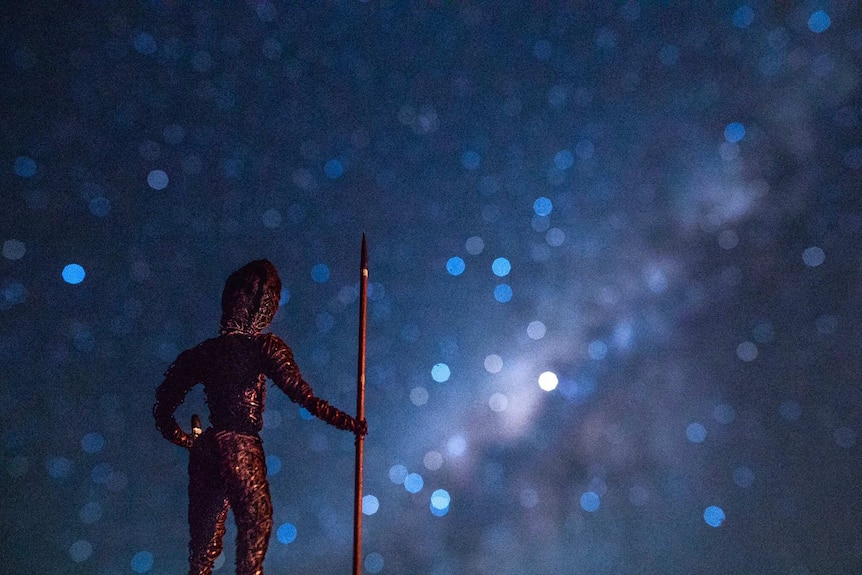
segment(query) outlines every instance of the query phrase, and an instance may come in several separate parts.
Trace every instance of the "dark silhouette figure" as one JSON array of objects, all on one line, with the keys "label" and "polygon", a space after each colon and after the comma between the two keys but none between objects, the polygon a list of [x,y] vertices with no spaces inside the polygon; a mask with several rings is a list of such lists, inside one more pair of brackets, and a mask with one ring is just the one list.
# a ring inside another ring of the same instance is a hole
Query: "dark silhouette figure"
[{"label": "dark silhouette figure", "polygon": [[[222,551],[228,507],[233,509],[237,525],[236,558],[236,575],[261,575],[272,527],[272,507],[262,442],[258,434],[262,427],[267,377],[294,401],[317,417],[338,428],[365,435],[368,426],[314,396],[311,388],[303,379],[295,363],[291,349],[278,337],[270,333],[261,333],[272,321],[280,301],[281,283],[275,267],[268,260],[256,260],[229,275],[222,296],[222,313],[219,335],[181,353],[167,371],[164,380],[157,389],[153,413],[158,430],[172,443],[189,449],[189,575],[210,575],[214,561]],[[173,415],[190,389],[199,382],[203,384],[212,425],[198,437],[184,433]]]}]

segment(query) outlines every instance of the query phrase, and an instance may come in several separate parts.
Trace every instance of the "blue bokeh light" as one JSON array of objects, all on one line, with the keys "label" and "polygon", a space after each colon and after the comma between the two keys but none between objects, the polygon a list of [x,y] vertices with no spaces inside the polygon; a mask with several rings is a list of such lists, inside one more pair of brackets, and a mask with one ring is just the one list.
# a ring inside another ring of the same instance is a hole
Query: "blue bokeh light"
[{"label": "blue bokeh light", "polygon": [[743,124],[739,122],[732,122],[725,127],[724,136],[727,142],[734,143],[740,142],[745,138],[746,130]]},{"label": "blue bokeh light", "polygon": [[408,474],[407,468],[403,465],[399,464],[394,464],[390,469],[388,474],[391,481],[396,484],[400,485],[403,484]]},{"label": "blue bokeh light", "polygon": [[709,506],[704,510],[703,517],[705,522],[712,527],[719,527],[724,521],[726,517],[723,509],[717,506]]},{"label": "blue bokeh light", "polygon": [[734,26],[741,29],[749,27],[753,23],[755,16],[754,10],[748,5],[742,5],[735,10],[732,17]]},{"label": "blue bokeh light", "polygon": [[[570,150],[566,149],[556,152],[554,159],[554,164],[556,168],[563,171],[566,170],[572,166],[574,162],[574,156]],[[545,214],[538,214],[541,215],[547,215]]]},{"label": "blue bokeh light", "polygon": [[416,473],[409,473],[404,481],[404,486],[407,491],[411,493],[417,493],[423,489],[424,485],[424,480],[420,474]]},{"label": "blue bokeh light", "polygon": [[432,367],[431,374],[433,380],[439,383],[447,382],[451,375],[451,371],[448,365],[444,363],[437,363]]},{"label": "blue bokeh light", "polygon": [[299,414],[301,419],[308,421],[309,421],[315,418],[314,417],[311,413],[310,411],[303,407],[299,407]]},{"label": "blue bokeh light", "polygon": [[105,439],[100,433],[92,432],[84,435],[81,441],[82,450],[89,454],[94,454],[100,452],[103,448],[105,444]]},{"label": "blue bokeh light", "polygon": [[511,269],[511,263],[507,258],[501,257],[495,259],[492,264],[492,270],[495,275],[499,277],[505,277],[510,273]]},{"label": "blue bokeh light", "polygon": [[66,283],[74,285],[80,283],[84,280],[86,273],[83,267],[76,263],[71,263],[64,267],[61,274],[63,279]]},{"label": "blue bokeh light", "polygon": [[707,436],[707,430],[702,424],[695,422],[688,425],[686,429],[686,436],[689,442],[694,443],[703,443]]},{"label": "blue bokeh light", "polygon": [[88,559],[93,554],[93,546],[88,540],[78,540],[71,545],[69,549],[69,553],[73,561],[79,563]]},{"label": "blue bokeh light", "polygon": [[460,257],[455,256],[451,258],[447,261],[446,267],[447,271],[450,275],[456,276],[460,275],[465,271],[466,265],[464,260]]},{"label": "blue bokeh light", "polygon": [[467,169],[472,171],[478,169],[481,161],[481,157],[478,152],[472,150],[468,150],[463,153],[461,157],[461,161],[463,166]]},{"label": "blue bokeh light", "polygon": [[319,283],[324,283],[328,281],[330,277],[330,268],[325,264],[321,263],[316,265],[312,268],[311,275],[314,282]]},{"label": "blue bokeh light", "polygon": [[337,179],[343,175],[344,171],[344,166],[342,162],[338,159],[331,159],[325,163],[324,168],[324,172],[328,179]]},{"label": "blue bokeh light", "polygon": [[513,296],[513,291],[511,287],[507,284],[500,284],[495,287],[494,292],[494,297],[498,302],[503,303],[509,302]]},{"label": "blue bokeh light", "polygon": [[133,557],[131,561],[131,568],[137,573],[146,573],[153,567],[154,561],[154,557],[152,553],[148,551],[138,551]]},{"label": "blue bokeh light", "polygon": [[545,197],[540,197],[535,200],[533,205],[533,209],[536,215],[541,216],[549,216],[553,209],[553,203],[549,198]]},{"label": "blue bokeh light", "polygon": [[580,499],[580,505],[582,508],[584,510],[591,513],[595,512],[599,509],[600,505],[600,499],[599,495],[592,491],[588,491],[583,493]]},{"label": "blue bokeh light", "polygon": [[272,476],[276,475],[280,472],[282,465],[281,458],[276,455],[266,455],[266,462],[267,472],[268,476]]},{"label": "blue bokeh light", "polygon": [[279,526],[276,532],[276,536],[279,542],[283,544],[289,544],[295,541],[298,533],[295,525],[291,523],[287,522]]},{"label": "blue bokeh light", "polygon": [[379,501],[377,497],[373,495],[364,495],[362,499],[362,513],[366,515],[372,515],[376,513],[379,509]]},{"label": "blue bokeh light", "polygon": [[37,164],[32,158],[25,156],[18,156],[14,162],[14,173],[19,176],[25,178],[29,178],[35,175],[37,168]]},{"label": "blue bokeh light", "polygon": [[818,10],[809,17],[808,24],[810,30],[815,33],[821,33],[826,31],[831,25],[831,19],[827,12],[822,10]]},{"label": "blue bokeh light", "polygon": [[364,562],[364,566],[366,571],[373,574],[379,573],[383,569],[384,565],[384,558],[380,553],[376,552],[372,552],[367,555]]},{"label": "blue bokeh light", "polygon": [[147,179],[148,185],[155,190],[163,190],[169,185],[169,179],[167,173],[162,170],[153,170],[148,174]]},{"label": "blue bokeh light", "polygon": [[435,509],[439,511],[449,508],[451,501],[451,495],[444,489],[437,489],[431,494],[430,503],[433,511]]}]

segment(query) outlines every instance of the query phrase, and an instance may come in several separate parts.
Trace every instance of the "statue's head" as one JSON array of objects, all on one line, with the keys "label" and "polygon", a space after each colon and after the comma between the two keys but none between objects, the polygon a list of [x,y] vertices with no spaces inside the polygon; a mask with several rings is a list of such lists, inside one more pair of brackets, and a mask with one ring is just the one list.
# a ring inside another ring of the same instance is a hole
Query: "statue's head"
[{"label": "statue's head", "polygon": [[270,324],[278,308],[281,294],[281,282],[275,266],[266,259],[253,261],[232,273],[227,279],[222,296],[222,316],[219,330],[221,334],[231,333],[254,334],[259,333]]}]

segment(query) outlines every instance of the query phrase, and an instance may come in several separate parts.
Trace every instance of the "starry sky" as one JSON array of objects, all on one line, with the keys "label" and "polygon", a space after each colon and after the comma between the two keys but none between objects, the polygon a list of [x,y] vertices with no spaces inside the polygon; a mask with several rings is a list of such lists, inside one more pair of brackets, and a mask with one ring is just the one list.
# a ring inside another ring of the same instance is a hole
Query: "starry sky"
[{"label": "starry sky", "polygon": [[[185,571],[187,452],[162,440],[150,416],[156,385],[177,353],[217,333],[221,289],[228,274],[252,259],[268,258],[278,267],[284,284],[282,306],[270,329],[288,342],[315,394],[350,412],[355,406],[360,240],[368,234],[370,269],[367,374],[363,572],[372,574],[747,573],[806,575],[862,570],[862,440],[862,284],[860,278],[862,143],[862,17],[858,1],[716,2],[694,7],[682,2],[274,2],[239,2],[24,3],[0,16],[0,191],[0,409],[3,573],[163,574]],[[353,437],[309,417],[274,387],[268,395],[263,436],[276,514],[266,572],[335,573],[351,569]],[[181,424],[207,409],[197,387],[177,413]],[[233,525],[215,573],[233,573]]]}]

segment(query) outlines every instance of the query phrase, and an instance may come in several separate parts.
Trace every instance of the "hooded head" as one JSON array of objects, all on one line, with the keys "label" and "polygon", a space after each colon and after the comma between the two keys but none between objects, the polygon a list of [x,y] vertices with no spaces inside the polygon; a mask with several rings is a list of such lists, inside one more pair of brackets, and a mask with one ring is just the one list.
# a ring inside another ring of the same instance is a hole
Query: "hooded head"
[{"label": "hooded head", "polygon": [[272,263],[265,259],[253,261],[232,273],[227,279],[222,296],[222,316],[219,330],[219,334],[238,333],[249,335],[259,333],[270,324],[279,306],[281,291],[281,282],[276,269]]}]

